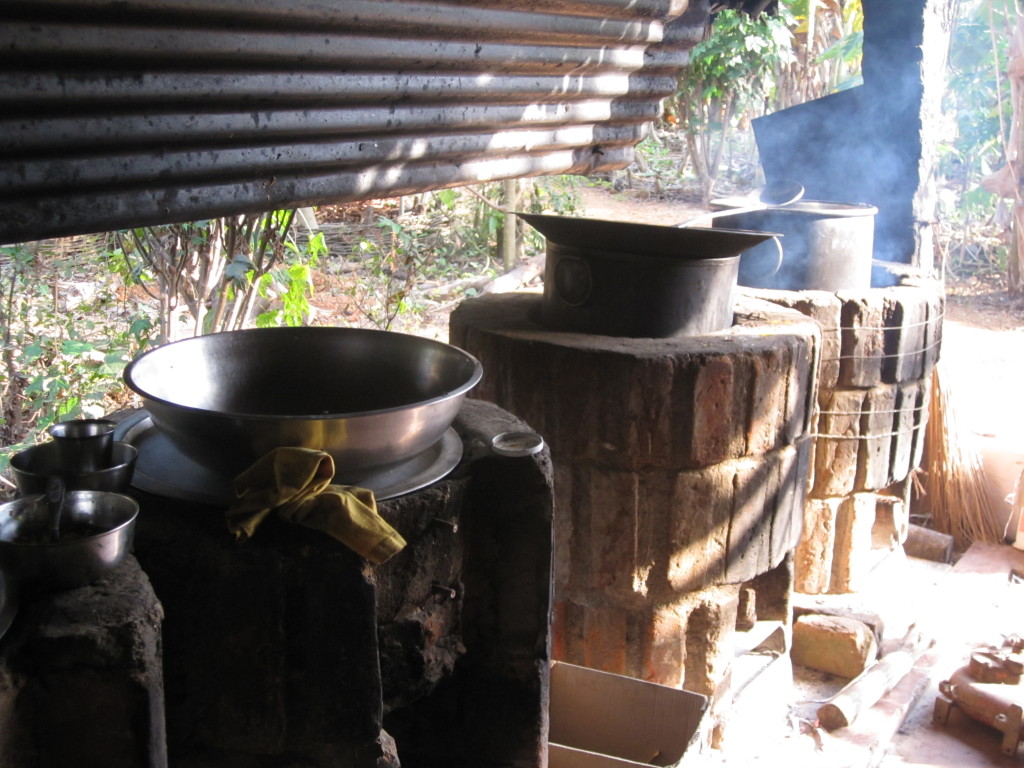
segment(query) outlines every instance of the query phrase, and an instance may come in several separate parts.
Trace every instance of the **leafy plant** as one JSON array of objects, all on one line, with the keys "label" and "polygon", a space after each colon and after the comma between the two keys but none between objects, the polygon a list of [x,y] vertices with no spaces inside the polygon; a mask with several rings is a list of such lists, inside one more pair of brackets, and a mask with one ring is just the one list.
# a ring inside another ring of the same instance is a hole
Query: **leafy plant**
[{"label": "leafy plant", "polygon": [[381,216],[376,219],[377,231],[370,237],[361,238],[356,245],[356,252],[360,256],[364,269],[363,277],[352,286],[349,293],[363,317],[376,327],[385,330],[389,329],[400,314],[408,311],[411,288],[422,261],[417,233],[404,227],[388,217]]},{"label": "leafy plant", "polygon": [[863,42],[863,9],[860,0],[792,0],[784,5],[791,18],[788,22],[793,33],[794,58],[780,68],[775,96],[768,111],[774,111],[808,101],[859,84]]},{"label": "leafy plant", "polygon": [[1006,92],[1005,75],[1010,35],[1003,33],[1016,22],[1016,7],[1005,0],[995,0],[990,3],[966,3],[954,29],[949,58],[947,87],[944,100],[944,136],[939,148],[938,165],[941,189],[939,199],[939,240],[946,257],[946,266],[956,275],[994,268],[1001,271],[1007,263],[1009,229],[997,214],[1001,204],[998,196],[985,188],[982,183],[1007,162],[1006,143],[1013,114],[1013,103]]},{"label": "leafy plant", "polygon": [[[301,247],[291,231],[296,211],[287,210],[135,229],[115,233],[119,247],[116,253],[124,262],[123,276],[129,285],[137,285],[159,304],[160,339],[171,342],[183,331],[198,334],[242,328],[254,322],[260,326],[303,323],[309,309],[310,270],[327,250],[321,233],[312,234]],[[280,309],[270,309],[274,298],[282,302]],[[264,300],[262,311],[256,308],[257,297]]]},{"label": "leafy plant", "polygon": [[[119,376],[130,360],[149,345],[155,325],[147,308],[119,290],[118,282],[103,249],[90,244],[71,253],[60,249],[67,240],[0,248],[0,321],[3,331],[0,377],[0,440],[14,452],[37,437],[39,431],[57,421],[84,416],[98,416],[117,408],[129,398]],[[0,457],[0,471],[7,467],[8,455]]]},{"label": "leafy plant", "polygon": [[772,99],[779,69],[793,60],[792,35],[787,23],[792,18],[781,4],[779,16],[762,15],[755,19],[743,13],[727,10],[716,15],[710,35],[692,50],[690,65],[679,78],[677,92],[674,98],[674,113],[686,137],[689,154],[703,191],[705,205],[709,200],[719,173],[723,150],[736,127],[762,111],[766,101]]}]

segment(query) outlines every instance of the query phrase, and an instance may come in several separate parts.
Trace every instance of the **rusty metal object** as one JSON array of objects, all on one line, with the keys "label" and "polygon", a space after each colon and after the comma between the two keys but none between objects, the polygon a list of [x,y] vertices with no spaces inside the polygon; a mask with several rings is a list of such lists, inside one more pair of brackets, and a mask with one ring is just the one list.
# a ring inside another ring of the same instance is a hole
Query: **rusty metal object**
[{"label": "rusty metal object", "polygon": [[946,724],[951,710],[956,707],[974,719],[998,730],[1002,735],[1002,753],[1009,755],[1015,754],[1018,744],[1024,737],[1024,688],[1020,684],[1024,663],[1020,638],[1012,637],[1001,647],[983,647],[974,651],[965,666],[958,669],[948,679],[939,683],[940,695],[936,697],[933,717],[936,724]]}]

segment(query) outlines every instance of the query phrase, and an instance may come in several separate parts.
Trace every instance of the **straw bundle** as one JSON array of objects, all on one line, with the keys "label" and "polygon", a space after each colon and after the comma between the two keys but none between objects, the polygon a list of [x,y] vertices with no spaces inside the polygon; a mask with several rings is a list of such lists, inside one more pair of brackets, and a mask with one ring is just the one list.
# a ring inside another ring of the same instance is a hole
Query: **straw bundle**
[{"label": "straw bundle", "polygon": [[953,535],[958,549],[964,549],[974,542],[1000,543],[1002,536],[993,518],[987,493],[985,473],[981,459],[971,440],[958,426],[953,402],[940,374],[941,363],[933,371],[923,467],[927,473],[925,488],[930,505],[933,529]]},{"label": "straw bundle", "polygon": [[1017,548],[1024,548],[1024,540],[1018,541],[1015,539],[1017,532],[1021,530],[1021,518],[1024,517],[1024,470],[1016,482],[1013,498],[1011,512],[1007,523],[1008,527],[1011,521],[1017,521],[1017,531],[1008,531],[1008,537]]}]

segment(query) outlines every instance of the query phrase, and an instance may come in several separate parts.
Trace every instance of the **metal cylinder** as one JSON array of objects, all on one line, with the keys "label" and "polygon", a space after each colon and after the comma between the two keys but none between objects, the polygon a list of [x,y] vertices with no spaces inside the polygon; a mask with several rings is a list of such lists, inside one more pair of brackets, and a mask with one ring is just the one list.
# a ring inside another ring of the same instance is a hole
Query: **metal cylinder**
[{"label": "metal cylinder", "polygon": [[713,224],[717,227],[772,232],[782,234],[782,261],[779,265],[776,244],[768,242],[746,251],[741,260],[737,283],[748,287],[788,290],[821,290],[830,291],[867,289],[871,287],[875,207],[870,205],[803,200],[783,207],[773,207],[717,218]]}]

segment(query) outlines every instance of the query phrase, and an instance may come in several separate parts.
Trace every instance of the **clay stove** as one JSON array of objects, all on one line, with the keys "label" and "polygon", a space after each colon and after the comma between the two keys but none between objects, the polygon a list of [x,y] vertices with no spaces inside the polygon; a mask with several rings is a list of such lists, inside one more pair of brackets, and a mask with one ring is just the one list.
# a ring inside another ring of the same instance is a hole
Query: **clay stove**
[{"label": "clay stove", "polygon": [[0,648],[0,750],[5,766],[227,767],[304,765],[337,768],[390,768],[420,766],[544,765],[547,747],[552,484],[547,453],[521,458],[498,457],[489,448],[493,435],[527,427],[491,403],[467,400],[453,426],[463,441],[463,460],[451,474],[421,490],[379,504],[381,513],[408,540],[408,547],[382,566],[372,566],[324,535],[270,519],[250,541],[238,545],[225,530],[222,509],[141,493],[135,553],[110,581],[28,602]]}]

